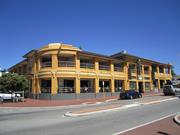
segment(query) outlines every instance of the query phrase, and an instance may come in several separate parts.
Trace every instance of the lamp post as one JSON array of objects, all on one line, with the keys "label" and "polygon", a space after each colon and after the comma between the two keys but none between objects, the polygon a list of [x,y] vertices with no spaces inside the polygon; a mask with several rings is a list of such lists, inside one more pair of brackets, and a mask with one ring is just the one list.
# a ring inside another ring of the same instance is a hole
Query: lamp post
[{"label": "lamp post", "polygon": [[103,80],[102,84],[103,86],[103,99],[105,99],[105,95],[104,84],[105,84]]}]

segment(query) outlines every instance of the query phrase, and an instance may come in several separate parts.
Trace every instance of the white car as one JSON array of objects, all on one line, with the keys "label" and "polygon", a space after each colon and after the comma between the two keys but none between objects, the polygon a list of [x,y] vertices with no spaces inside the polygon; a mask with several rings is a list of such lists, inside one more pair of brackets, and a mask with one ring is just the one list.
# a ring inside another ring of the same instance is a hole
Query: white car
[{"label": "white car", "polygon": [[4,100],[12,99],[18,97],[20,97],[20,94],[18,94],[12,93],[14,94],[6,93],[0,93],[0,98]]}]

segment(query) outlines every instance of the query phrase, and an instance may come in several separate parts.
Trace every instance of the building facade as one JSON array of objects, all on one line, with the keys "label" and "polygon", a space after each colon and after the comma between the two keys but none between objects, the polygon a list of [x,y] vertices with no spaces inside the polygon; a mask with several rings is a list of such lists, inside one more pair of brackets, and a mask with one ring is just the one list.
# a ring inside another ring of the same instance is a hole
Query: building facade
[{"label": "building facade", "polygon": [[141,92],[147,92],[151,90],[157,89],[161,89],[166,82],[171,81],[172,77],[171,72],[171,65],[158,62],[150,60],[127,54],[126,52],[122,52],[115,54],[111,56],[102,55],[94,53],[84,51],[71,45],[65,44],[55,43],[46,45],[38,50],[33,50],[24,55],[24,60],[10,68],[9,71],[12,72],[17,73],[21,75],[25,75],[29,81],[31,95],[35,98],[46,99],[61,99],[84,98],[89,98],[107,96],[111,96],[118,95],[121,90],[135,89]]}]

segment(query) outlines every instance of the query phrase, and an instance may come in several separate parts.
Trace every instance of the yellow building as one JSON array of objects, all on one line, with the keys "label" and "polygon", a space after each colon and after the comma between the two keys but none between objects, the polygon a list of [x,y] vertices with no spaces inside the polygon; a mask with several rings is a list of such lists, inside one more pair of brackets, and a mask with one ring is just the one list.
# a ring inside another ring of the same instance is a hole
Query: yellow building
[{"label": "yellow building", "polygon": [[84,51],[71,45],[58,43],[54,43],[46,45],[38,50],[33,50],[24,55],[25,59],[21,62],[10,68],[9,71],[27,76],[30,86],[30,92],[33,98],[48,99],[62,99],[85,98],[102,97],[103,95],[110,96],[119,95],[119,91],[123,89],[123,90],[134,89],[144,92],[149,91],[154,89],[158,89],[162,88],[164,84],[172,79],[171,70],[171,65],[165,64],[150,60],[127,54],[126,52],[122,52],[115,54],[111,56],[102,55],[94,53]]}]

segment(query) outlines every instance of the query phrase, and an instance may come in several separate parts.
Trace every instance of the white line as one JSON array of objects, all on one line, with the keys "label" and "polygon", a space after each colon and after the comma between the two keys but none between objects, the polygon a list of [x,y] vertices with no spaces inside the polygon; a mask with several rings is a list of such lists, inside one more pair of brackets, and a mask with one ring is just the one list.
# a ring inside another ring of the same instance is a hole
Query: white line
[{"label": "white line", "polygon": [[156,122],[164,119],[172,116],[180,113],[180,112],[176,112],[176,113],[171,114],[158,119],[145,123],[131,128],[124,130],[120,132],[115,133],[112,135],[119,135],[126,132],[139,128],[145,126]]}]

